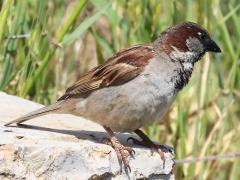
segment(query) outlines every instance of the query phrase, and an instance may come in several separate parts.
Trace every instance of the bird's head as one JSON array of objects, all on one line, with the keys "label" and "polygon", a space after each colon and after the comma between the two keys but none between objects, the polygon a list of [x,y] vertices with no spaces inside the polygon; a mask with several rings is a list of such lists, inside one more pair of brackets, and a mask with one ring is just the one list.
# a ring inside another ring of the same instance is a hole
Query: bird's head
[{"label": "bird's head", "polygon": [[160,34],[159,38],[154,43],[158,49],[161,49],[174,60],[191,63],[193,64],[201,58],[205,53],[206,52],[213,52],[217,53],[221,52],[221,50],[217,44],[212,40],[210,36],[206,30],[195,23],[189,22],[185,22],[171,27],[166,30]]}]

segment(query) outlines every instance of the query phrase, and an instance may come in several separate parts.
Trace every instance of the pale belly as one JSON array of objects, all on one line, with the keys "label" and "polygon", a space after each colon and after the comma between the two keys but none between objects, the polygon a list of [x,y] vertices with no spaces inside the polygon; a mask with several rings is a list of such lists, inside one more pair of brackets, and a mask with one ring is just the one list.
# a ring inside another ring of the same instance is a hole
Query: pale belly
[{"label": "pale belly", "polygon": [[176,94],[174,91],[174,86],[164,81],[160,78],[151,77],[148,75],[142,75],[129,82],[119,86],[115,86],[101,89],[92,93],[88,98],[79,100],[75,108],[75,114],[81,116],[105,126],[110,127],[112,130],[122,132],[130,132],[147,125],[157,120],[161,120],[162,116],[164,115],[175,98]]}]

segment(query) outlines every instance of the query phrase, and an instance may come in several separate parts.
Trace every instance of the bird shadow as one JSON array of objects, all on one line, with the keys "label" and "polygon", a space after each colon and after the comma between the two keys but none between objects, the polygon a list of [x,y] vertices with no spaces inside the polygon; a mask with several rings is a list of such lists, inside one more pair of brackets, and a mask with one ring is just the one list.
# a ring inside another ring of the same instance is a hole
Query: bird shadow
[{"label": "bird shadow", "polygon": [[[108,136],[106,132],[98,131],[79,130],[67,130],[52,128],[39,126],[23,124],[20,124],[16,126],[8,126],[11,127],[29,129],[41,131],[51,132],[58,133],[62,134],[75,136],[76,138],[84,140],[88,140],[96,143],[105,144],[107,144],[103,142],[108,138]],[[130,145],[134,147],[135,148],[141,148],[141,146],[132,144],[126,141],[130,137],[138,138],[137,136],[127,133],[115,133],[116,136],[123,145]],[[143,146],[142,148],[144,148]]]}]

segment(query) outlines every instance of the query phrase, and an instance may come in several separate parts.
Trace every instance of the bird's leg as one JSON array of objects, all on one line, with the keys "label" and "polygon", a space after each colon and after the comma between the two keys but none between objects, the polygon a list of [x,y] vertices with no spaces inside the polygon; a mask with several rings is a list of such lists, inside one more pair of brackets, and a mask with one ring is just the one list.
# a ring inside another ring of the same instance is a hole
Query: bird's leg
[{"label": "bird's leg", "polygon": [[123,162],[125,169],[129,169],[130,173],[131,171],[131,167],[130,169],[129,160],[128,162],[127,158],[130,154],[132,157],[135,153],[135,152],[131,147],[127,147],[121,144],[114,134],[114,133],[109,127],[103,126],[107,133],[108,133],[109,139],[108,139],[111,145],[115,151],[119,162],[120,164],[120,166]]},{"label": "bird's leg", "polygon": [[134,131],[142,140],[139,140],[135,138],[131,137],[127,139],[127,141],[131,140],[133,143],[134,144],[139,145],[150,148],[152,153],[155,152],[157,152],[160,156],[164,163],[165,165],[165,161],[164,152],[171,152],[172,154],[172,150],[171,148],[160,144],[156,144],[148,138],[146,134],[145,134],[139,129],[138,129]]}]

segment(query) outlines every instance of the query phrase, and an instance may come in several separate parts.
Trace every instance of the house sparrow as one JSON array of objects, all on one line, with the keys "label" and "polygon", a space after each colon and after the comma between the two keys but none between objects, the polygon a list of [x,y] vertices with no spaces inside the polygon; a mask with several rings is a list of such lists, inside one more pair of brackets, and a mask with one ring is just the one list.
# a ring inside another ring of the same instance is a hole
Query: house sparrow
[{"label": "house sparrow", "polygon": [[192,73],[194,64],[208,51],[219,53],[221,51],[217,44],[211,39],[206,30],[194,23],[190,22],[185,22],[180,24],[173,26],[162,32],[158,38],[152,43],[137,45],[121,51],[112,56],[104,63],[94,68],[82,76],[77,82],[67,89],[64,95],[58,99],[56,103],[30,113],[24,116],[5,124],[7,126],[13,123],[19,124],[25,121],[33,118],[51,113],[66,113],[84,117],[103,126],[109,137],[109,141],[116,152],[119,162],[124,164],[124,168],[130,168],[127,156],[135,154],[132,148],[123,146],[114,135],[114,131],[123,132],[130,132],[134,131],[142,140],[131,138],[133,143],[147,146],[157,151],[163,159],[163,146],[154,144],[139,128],[161,119],[167,111],[174,100],[178,92],[187,84]]}]

